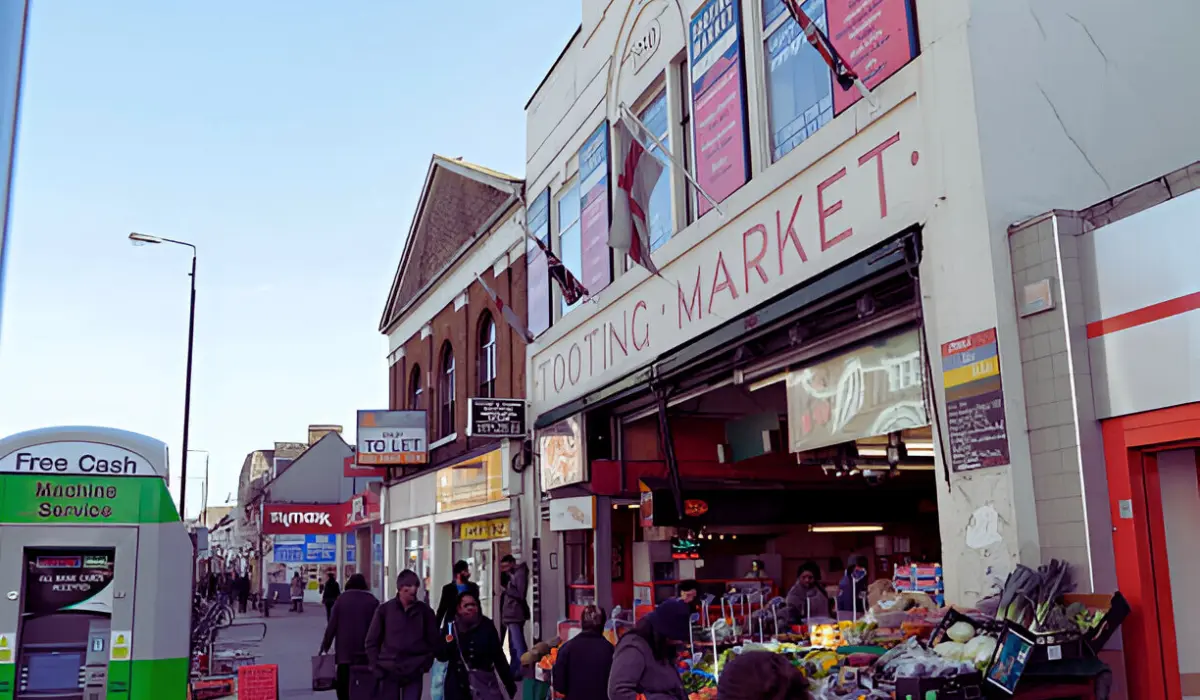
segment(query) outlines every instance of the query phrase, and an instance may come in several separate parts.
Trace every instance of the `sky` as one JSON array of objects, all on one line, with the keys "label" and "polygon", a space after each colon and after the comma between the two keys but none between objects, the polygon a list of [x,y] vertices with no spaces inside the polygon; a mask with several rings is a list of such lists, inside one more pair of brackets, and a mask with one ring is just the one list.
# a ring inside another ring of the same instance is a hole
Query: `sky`
[{"label": "sky", "polygon": [[[283,441],[304,441],[309,423],[341,423],[352,442],[356,409],[387,408],[386,338],[376,330],[432,153],[456,156],[516,175],[525,174],[525,104],[579,24],[579,0],[527,0],[517,3],[288,0],[188,3],[122,0],[101,3],[34,0],[30,18],[0,346],[0,436],[53,425],[102,425],[148,434],[170,443],[173,481],[178,479],[182,437],[190,252],[170,245],[132,247],[126,238],[131,230],[188,241],[199,247],[190,447],[209,453],[209,505],[222,505],[235,489],[245,453]],[[193,453],[189,462],[188,515],[201,504],[206,454]]]}]

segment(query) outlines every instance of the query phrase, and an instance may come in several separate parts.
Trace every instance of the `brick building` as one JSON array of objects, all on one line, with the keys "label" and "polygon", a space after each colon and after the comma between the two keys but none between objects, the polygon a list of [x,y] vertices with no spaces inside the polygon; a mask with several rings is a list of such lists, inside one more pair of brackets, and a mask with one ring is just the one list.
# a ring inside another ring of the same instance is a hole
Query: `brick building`
[{"label": "brick building", "polygon": [[389,406],[395,410],[426,410],[429,418],[429,463],[399,473],[386,487],[384,501],[387,580],[406,567],[419,573],[433,592],[449,579],[452,562],[467,559],[483,592],[485,606],[492,604],[497,559],[510,551],[510,497],[524,492],[509,466],[520,451],[520,441],[467,435],[468,400],[475,397],[523,398],[525,393],[525,337],[505,319],[488,290],[513,309],[524,327],[526,314],[523,180],[456,159],[433,157],[379,328],[389,339]]}]

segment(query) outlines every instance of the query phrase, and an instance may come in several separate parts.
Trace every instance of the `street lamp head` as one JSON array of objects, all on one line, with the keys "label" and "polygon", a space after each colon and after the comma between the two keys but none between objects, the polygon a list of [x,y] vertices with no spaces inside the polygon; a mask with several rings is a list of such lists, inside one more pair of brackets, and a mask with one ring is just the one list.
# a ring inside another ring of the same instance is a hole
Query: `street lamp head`
[{"label": "street lamp head", "polygon": [[130,241],[136,246],[140,246],[148,244],[158,244],[163,242],[163,239],[159,237],[135,232],[130,232],[129,237]]}]

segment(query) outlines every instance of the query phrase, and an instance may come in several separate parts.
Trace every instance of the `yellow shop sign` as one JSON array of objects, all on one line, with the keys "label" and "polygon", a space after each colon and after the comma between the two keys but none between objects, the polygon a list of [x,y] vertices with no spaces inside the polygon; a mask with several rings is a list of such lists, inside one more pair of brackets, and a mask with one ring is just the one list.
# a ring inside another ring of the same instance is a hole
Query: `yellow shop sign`
[{"label": "yellow shop sign", "polygon": [[465,522],[461,525],[460,540],[485,540],[510,538],[509,519],[505,517],[488,520]]}]

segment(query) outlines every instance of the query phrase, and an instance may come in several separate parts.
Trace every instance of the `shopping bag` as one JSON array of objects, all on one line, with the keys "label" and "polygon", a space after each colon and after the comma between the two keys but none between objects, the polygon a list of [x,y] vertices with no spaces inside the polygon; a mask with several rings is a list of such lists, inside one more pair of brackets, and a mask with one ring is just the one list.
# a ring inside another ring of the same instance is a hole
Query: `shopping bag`
[{"label": "shopping bag", "polygon": [[336,679],[336,660],[334,656],[329,654],[321,654],[312,657],[312,690],[317,691],[326,691],[335,689]]},{"label": "shopping bag", "polygon": [[444,691],[447,668],[447,662],[435,661],[431,671],[431,696],[432,700],[444,700]]}]

